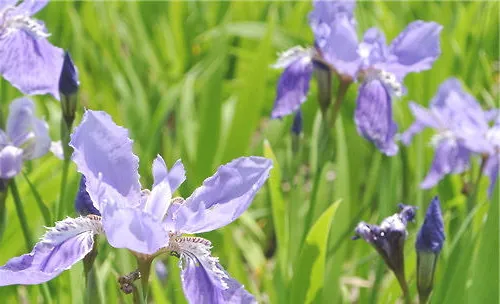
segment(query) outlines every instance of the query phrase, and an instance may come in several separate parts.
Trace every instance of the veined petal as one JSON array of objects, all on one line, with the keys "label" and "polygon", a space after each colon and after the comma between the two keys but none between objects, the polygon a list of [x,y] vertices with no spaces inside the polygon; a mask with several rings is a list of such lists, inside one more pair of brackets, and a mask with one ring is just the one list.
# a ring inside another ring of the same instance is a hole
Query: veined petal
[{"label": "veined petal", "polygon": [[206,179],[200,187],[194,191],[192,195],[180,207],[174,216],[176,223],[176,231],[186,233],[198,233],[210,231],[224,226],[232,222],[242,214],[249,206],[258,190],[260,189],[269,176],[269,172],[272,167],[272,161],[262,157],[251,156],[238,158],[225,165],[219,167],[216,173],[212,176]]},{"label": "veined petal", "polygon": [[7,179],[12,178],[21,172],[23,155],[23,150],[13,146],[9,145],[3,148],[0,152],[0,179]]},{"label": "veined petal", "polygon": [[0,286],[16,284],[39,284],[50,280],[82,259],[92,250],[94,241],[94,234],[102,233],[99,221],[94,219],[80,217],[75,219],[69,218],[59,222],[45,234],[41,241],[37,243],[31,253],[13,258],[0,268]]},{"label": "veined petal", "polygon": [[308,53],[306,55],[299,57],[288,65],[283,72],[278,82],[277,89],[277,94],[273,110],[271,114],[272,118],[279,118],[293,113],[299,109],[301,104],[306,101],[313,70],[312,59]]},{"label": "veined petal", "polygon": [[139,206],[141,197],[138,169],[138,159],[132,150],[132,140],[128,138],[128,131],[114,123],[109,115],[104,112],[87,110],[85,113],[81,123],[75,130],[71,137],[70,145],[74,150],[72,158],[79,170],[86,177],[86,188],[96,208],[102,212],[102,205],[109,203],[127,207]]},{"label": "veined petal", "polygon": [[175,192],[177,189],[186,179],[185,170],[181,160],[177,160],[169,172],[168,169],[162,157],[159,154],[154,161],[152,170],[153,172],[154,182],[153,187],[155,186],[164,180],[167,179],[170,185],[171,193]]},{"label": "veined petal", "polygon": [[420,20],[410,23],[404,31],[394,39],[390,46],[390,56],[386,64],[384,69],[397,75],[400,80],[407,74],[411,72],[417,72],[429,69],[441,53],[439,35],[443,27],[439,24],[434,22],[426,22]]},{"label": "veined petal", "polygon": [[24,148],[24,159],[32,159],[40,157],[47,153],[50,149],[51,143],[48,130],[48,126],[46,122],[35,117],[35,107],[33,101],[25,96],[14,100],[10,105],[6,131],[14,145]]},{"label": "veined petal", "polygon": [[469,165],[470,152],[465,148],[453,139],[444,138],[439,142],[437,144],[432,165],[427,175],[419,186],[424,189],[430,188],[437,184],[446,174],[455,173],[455,174],[460,173],[467,169]]},{"label": "veined petal", "polygon": [[50,94],[59,100],[59,93],[58,89],[60,72],[62,68],[63,60],[63,50],[50,44],[46,38],[40,37],[35,37],[23,29],[14,29],[0,37],[0,74],[23,93],[29,95]]},{"label": "veined petal", "polygon": [[393,120],[392,115],[392,103],[391,98],[383,84],[378,79],[373,79],[366,82],[361,85],[358,93],[357,104],[354,117],[358,132],[362,136],[376,145],[378,149],[388,156],[394,156],[398,151],[398,147],[394,141],[394,137],[397,131],[397,126]]},{"label": "veined petal", "polygon": [[190,303],[232,303],[236,304],[245,303],[256,303],[255,298],[243,288],[245,287],[239,283],[226,272],[218,262],[218,258],[215,258],[210,255],[211,244],[205,239],[206,243],[198,242],[192,242],[181,254],[181,259],[180,263],[181,269],[181,277],[184,293]]}]

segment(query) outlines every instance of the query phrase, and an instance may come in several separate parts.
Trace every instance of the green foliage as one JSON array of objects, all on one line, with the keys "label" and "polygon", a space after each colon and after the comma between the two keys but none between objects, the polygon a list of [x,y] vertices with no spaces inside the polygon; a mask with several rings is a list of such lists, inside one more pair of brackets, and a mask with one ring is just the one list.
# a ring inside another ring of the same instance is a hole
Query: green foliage
[{"label": "green foliage", "polygon": [[[333,130],[325,130],[316,100],[315,84],[303,108],[304,134],[294,139],[290,133],[291,118],[269,120],[280,72],[271,68],[277,53],[295,45],[309,45],[314,41],[306,19],[312,5],[308,2],[257,2],[233,1],[207,2],[53,1],[36,16],[45,22],[52,35],[50,41],[70,51],[79,70],[81,85],[78,124],[84,108],[107,111],[116,122],[128,128],[141,161],[140,170],[142,185],[149,186],[152,181],[150,166],[155,156],[161,153],[170,167],[180,157],[185,163],[188,179],[176,194],[186,197],[221,164],[241,155],[263,155],[273,159],[274,167],[267,185],[257,195],[250,209],[238,221],[219,231],[205,234],[214,244],[214,251],[226,269],[263,303],[394,303],[401,295],[397,282],[368,244],[349,240],[355,225],[361,220],[377,222],[397,211],[396,203],[402,202],[419,206],[416,224],[410,224],[405,260],[411,295],[416,299],[414,240],[430,199],[437,194],[442,202],[447,239],[437,265],[432,303],[491,303],[498,298],[498,212],[499,196],[486,197],[487,178],[483,178],[478,195],[469,213],[466,196],[462,194],[462,180],[474,181],[480,164],[474,162],[468,174],[447,177],[438,187],[424,191],[418,186],[431,162],[433,151],[428,144],[432,134],[426,131],[391,159],[384,156],[357,134],[353,119],[357,85],[351,85]],[[499,4],[495,2],[424,1],[420,2],[359,1],[356,12],[360,33],[372,26],[381,27],[390,42],[409,22],[418,19],[437,21],[445,27],[441,35],[442,55],[429,71],[409,75],[404,81],[409,94],[394,103],[394,112],[401,130],[406,129],[413,120],[407,105],[410,99],[426,106],[442,81],[451,76],[458,77],[484,107],[498,107]],[[33,238],[41,237],[49,219],[58,221],[56,207],[63,163],[50,154],[27,164],[24,177],[17,177],[16,182]],[[5,303],[83,303],[85,298],[83,267],[80,263],[51,282],[38,286],[12,286],[0,288],[0,299]],[[97,292],[101,303],[132,303],[132,297],[120,293],[116,278],[135,269],[135,261],[126,250],[116,250],[101,240],[96,262]],[[0,235],[0,264],[26,251],[13,199],[10,195],[6,203],[7,215],[0,220],[5,229]],[[163,282],[152,273],[149,299],[157,303],[185,303],[176,259],[170,256],[167,261],[168,277]],[[35,97],[39,112],[49,123],[53,140],[59,139],[59,103],[49,97]],[[64,216],[74,216],[73,203],[79,179],[71,163],[63,208]],[[5,117],[9,102],[19,93],[2,80],[0,109]]]}]

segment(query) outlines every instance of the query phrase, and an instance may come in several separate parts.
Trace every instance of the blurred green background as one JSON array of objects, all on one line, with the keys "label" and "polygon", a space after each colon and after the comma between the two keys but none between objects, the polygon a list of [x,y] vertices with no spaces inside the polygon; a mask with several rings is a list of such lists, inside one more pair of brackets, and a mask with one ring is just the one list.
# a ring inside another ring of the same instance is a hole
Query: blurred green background
[{"label": "blurred green background", "polygon": [[[430,165],[434,149],[429,145],[431,130],[416,137],[413,144],[392,158],[385,157],[357,134],[353,119],[357,86],[350,88],[333,132],[333,142],[326,143],[323,137],[315,84],[304,107],[304,134],[294,139],[290,132],[292,118],[269,120],[280,70],[271,69],[278,53],[296,45],[311,46],[313,39],[307,17],[312,6],[310,2],[256,2],[234,1],[212,2],[62,2],[53,1],[37,15],[52,33],[51,42],[70,51],[81,76],[80,102],[85,108],[107,111],[117,123],[128,128],[141,162],[140,172],[144,188],[152,183],[150,168],[155,155],[161,154],[169,166],[181,157],[186,167],[187,179],[177,194],[186,197],[221,164],[241,155],[263,155],[275,158],[275,166],[268,184],[258,194],[248,212],[227,228],[203,235],[214,243],[214,252],[229,272],[263,303],[395,303],[401,294],[397,282],[371,247],[363,241],[350,241],[354,227],[361,220],[376,223],[397,211],[397,202],[419,206],[416,223],[410,224],[406,249],[406,271],[412,294],[416,300],[414,240],[428,204],[434,195],[439,195],[444,213],[447,239],[438,263],[432,303],[498,303],[499,271],[498,190],[489,203],[486,196],[487,178],[483,178],[478,198],[470,212],[466,205],[467,196],[462,194],[463,182],[475,180],[479,166],[476,162],[467,174],[446,177],[436,188],[425,191],[418,186]],[[499,77],[499,2],[372,2],[357,3],[356,13],[359,35],[371,26],[381,27],[390,42],[409,22],[418,19],[436,21],[444,26],[441,36],[442,54],[430,71],[410,75],[404,80],[409,93],[394,104],[396,120],[403,131],[414,120],[406,105],[410,99],[426,106],[442,81],[451,76],[457,77],[485,108],[498,107]],[[13,286],[0,288],[0,303],[24,302],[83,303],[85,283],[80,263],[48,284],[41,286]],[[54,207],[59,195],[62,162],[51,154],[26,165],[25,174],[51,212],[52,221],[75,215],[73,200],[79,180],[74,165],[70,167],[67,201],[58,213]],[[96,262],[99,298],[102,303],[131,303],[133,298],[120,292],[116,278],[135,269],[135,261],[127,251],[114,249],[102,240]],[[162,281],[153,273],[150,300],[156,303],[184,303],[176,257],[165,257],[169,275]],[[13,202],[7,201],[8,214],[0,247],[0,264],[26,251]],[[21,175],[16,178],[33,235],[37,239],[52,223],[44,219],[27,179]],[[49,97],[36,97],[39,114],[49,121],[53,140],[59,140],[60,104]],[[2,109],[6,112],[9,102],[20,94],[2,79]],[[80,108],[76,124],[83,112]]]}]

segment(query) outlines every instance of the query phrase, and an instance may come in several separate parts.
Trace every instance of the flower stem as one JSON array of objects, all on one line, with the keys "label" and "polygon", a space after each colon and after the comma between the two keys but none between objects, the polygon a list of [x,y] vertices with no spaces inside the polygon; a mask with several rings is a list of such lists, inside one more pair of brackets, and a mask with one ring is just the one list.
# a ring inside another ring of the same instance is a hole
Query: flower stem
[{"label": "flower stem", "polygon": [[405,277],[404,272],[401,274],[396,274],[396,277],[403,293],[404,301],[405,304],[409,304],[411,303],[411,299],[408,286]]},{"label": "flower stem", "polygon": [[6,201],[8,194],[8,193],[7,189],[9,180],[1,180],[0,178],[0,241],[1,241],[6,225],[6,213],[7,215],[6,208]]},{"label": "flower stem", "polygon": [[61,143],[62,145],[64,158],[62,176],[60,190],[60,195],[56,210],[57,210],[56,214],[57,218],[61,218],[64,213],[64,208],[66,189],[67,180],[68,176],[68,172],[72,150],[69,145],[71,128],[72,126],[72,122],[68,122],[65,118],[61,118],[60,132],[61,134]]},{"label": "flower stem", "polygon": [[329,124],[330,128],[335,126],[335,122],[338,116],[342,102],[344,98],[351,83],[351,81],[349,80],[342,79],[342,77],[339,77],[339,87],[338,85],[337,95],[330,115]]},{"label": "flower stem", "polygon": [[85,256],[83,260],[85,281],[86,281],[86,286],[85,303],[92,304],[101,302],[99,300],[97,286],[97,279],[95,269],[93,266],[98,251],[97,250],[98,236],[96,235],[94,240],[93,249]]},{"label": "flower stem", "polygon": [[474,206],[473,205],[477,200],[478,190],[483,173],[484,167],[488,159],[488,155],[486,155],[482,157],[480,166],[478,174],[474,183],[472,191],[469,195],[467,199],[467,208],[469,213],[471,212]]},{"label": "flower stem", "polygon": [[33,245],[31,233],[29,228],[27,219],[24,210],[23,206],[18,190],[15,180],[12,179],[10,182],[10,187],[11,191],[14,201],[16,209],[21,226],[25,241],[27,250],[31,252],[32,245]]},{"label": "flower stem", "polygon": [[150,256],[144,257],[140,256],[138,257],[137,258],[138,268],[141,275],[142,298],[145,304],[147,302],[149,283],[149,279],[151,267],[151,265],[153,258],[149,257]]}]

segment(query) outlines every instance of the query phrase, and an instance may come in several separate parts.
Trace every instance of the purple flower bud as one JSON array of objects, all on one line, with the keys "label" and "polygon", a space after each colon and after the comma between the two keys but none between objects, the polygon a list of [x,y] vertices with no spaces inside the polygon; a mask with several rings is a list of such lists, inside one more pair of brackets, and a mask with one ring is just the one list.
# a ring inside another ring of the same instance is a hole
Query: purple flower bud
[{"label": "purple flower bud", "polygon": [[415,246],[417,251],[420,251],[438,253],[441,251],[445,238],[443,220],[438,197],[436,196],[431,202],[427,210],[425,219],[423,225],[418,233]]},{"label": "purple flower bud", "polygon": [[66,95],[70,95],[74,94],[78,91],[80,83],[79,81],[78,74],[77,70],[73,62],[69,53],[65,52],[63,64],[62,69],[59,80],[59,89],[60,93]]},{"label": "purple flower bud", "polygon": [[298,135],[302,132],[303,126],[302,112],[300,111],[301,110],[297,111],[294,117],[294,118],[291,130],[293,134]]}]

